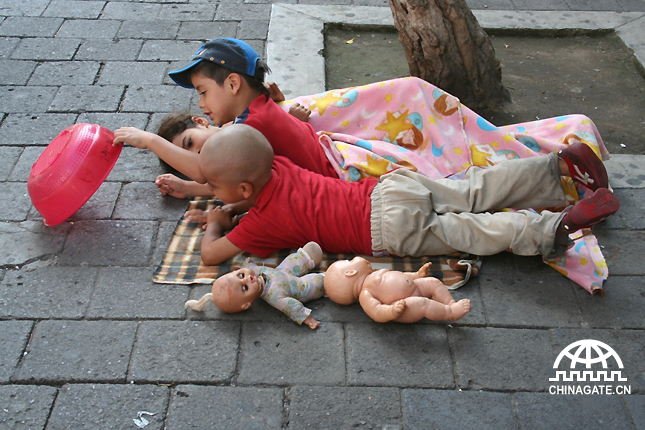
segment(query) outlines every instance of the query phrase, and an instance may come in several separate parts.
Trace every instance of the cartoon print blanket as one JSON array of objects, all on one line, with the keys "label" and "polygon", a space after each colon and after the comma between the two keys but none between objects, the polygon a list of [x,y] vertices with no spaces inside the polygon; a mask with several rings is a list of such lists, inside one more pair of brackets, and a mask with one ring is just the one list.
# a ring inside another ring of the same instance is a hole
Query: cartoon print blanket
[{"label": "cartoon print blanket", "polygon": [[[584,115],[571,115],[500,127],[495,126],[465,106],[455,97],[420,79],[410,77],[371,84],[364,86],[328,91],[320,94],[299,97],[282,103],[284,109],[295,103],[308,107],[312,112],[309,122],[319,134],[320,142],[341,179],[355,181],[367,176],[379,176],[396,168],[403,167],[418,171],[431,178],[458,176],[470,166],[491,166],[508,159],[523,158],[545,155],[578,141],[588,144],[602,159],[608,159],[609,155],[593,122]],[[602,285],[608,274],[607,265],[596,238],[590,232],[581,230],[571,235],[576,244],[561,257],[545,262],[593,294],[603,294]],[[584,196],[586,188],[573,183],[570,178],[562,178],[567,197],[571,204]]]}]

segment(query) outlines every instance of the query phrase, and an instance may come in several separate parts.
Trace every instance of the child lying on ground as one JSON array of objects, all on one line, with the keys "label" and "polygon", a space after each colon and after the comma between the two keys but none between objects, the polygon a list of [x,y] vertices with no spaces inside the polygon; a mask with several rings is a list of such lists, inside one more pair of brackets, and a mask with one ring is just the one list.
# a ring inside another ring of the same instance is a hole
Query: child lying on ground
[{"label": "child lying on ground", "polygon": [[[318,242],[325,252],[403,256],[443,255],[458,251],[481,255],[491,255],[507,250],[519,255],[541,255],[552,258],[570,246],[568,233],[593,225],[618,211],[619,201],[609,190],[606,171],[602,162],[587,145],[577,144],[547,156],[507,161],[486,169],[471,166],[463,180],[431,179],[405,169],[399,169],[382,176],[379,180],[369,178],[352,183],[315,174],[297,166],[284,157],[275,156],[265,137],[252,127],[240,124],[227,127],[208,139],[199,156],[199,169],[216,196],[226,203],[244,202],[250,210],[232,232],[233,218],[225,211],[215,209],[210,212],[201,248],[202,260],[207,265],[216,265],[243,251],[264,257],[280,249],[298,247],[310,241]],[[560,175],[570,176],[570,169],[580,173],[592,187],[592,195],[561,212],[543,211],[539,214],[528,210],[488,213],[503,208],[549,208],[566,206],[566,201]]]}]

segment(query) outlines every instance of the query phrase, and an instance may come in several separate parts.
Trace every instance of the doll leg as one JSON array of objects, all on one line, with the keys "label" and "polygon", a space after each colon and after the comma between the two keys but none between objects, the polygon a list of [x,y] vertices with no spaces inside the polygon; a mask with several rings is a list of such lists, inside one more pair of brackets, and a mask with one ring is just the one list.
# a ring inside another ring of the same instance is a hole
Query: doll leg
[{"label": "doll leg", "polygon": [[442,304],[451,304],[455,301],[449,291],[439,279],[431,277],[419,278],[414,281],[417,288],[421,296],[432,299]]},{"label": "doll leg", "polygon": [[298,288],[303,290],[300,297],[301,301],[305,302],[323,297],[325,292],[324,289],[324,273],[311,273],[301,277],[299,283]]},{"label": "doll leg", "polygon": [[425,318],[435,321],[453,321],[459,319],[469,312],[471,306],[470,300],[465,299],[449,304],[443,304],[431,299],[424,297],[410,297],[405,299],[406,307],[398,318],[393,321],[404,323],[413,323]]},{"label": "doll leg", "polygon": [[289,255],[276,267],[276,269],[283,270],[292,274],[297,277],[299,277],[307,273],[314,268],[316,264],[308,254],[301,248],[296,252]]}]

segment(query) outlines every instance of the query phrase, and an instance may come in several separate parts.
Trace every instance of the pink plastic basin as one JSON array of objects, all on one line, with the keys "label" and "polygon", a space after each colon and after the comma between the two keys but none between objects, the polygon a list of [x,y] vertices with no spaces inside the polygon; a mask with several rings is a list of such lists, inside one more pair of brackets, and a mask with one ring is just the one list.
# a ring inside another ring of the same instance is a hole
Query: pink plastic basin
[{"label": "pink plastic basin", "polygon": [[99,125],[82,123],[74,125],[64,130],[51,142],[33,165],[28,180],[28,191],[33,205],[43,217],[45,225],[54,226],[64,221],[76,212],[97,190],[111,171],[121,152],[122,145],[112,146],[114,135],[110,130]]}]

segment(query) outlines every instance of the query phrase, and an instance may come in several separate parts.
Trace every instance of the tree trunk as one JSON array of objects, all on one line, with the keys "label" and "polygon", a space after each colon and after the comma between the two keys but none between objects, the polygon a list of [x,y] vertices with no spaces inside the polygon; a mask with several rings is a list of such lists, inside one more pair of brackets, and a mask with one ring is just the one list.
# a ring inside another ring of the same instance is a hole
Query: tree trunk
[{"label": "tree trunk", "polygon": [[510,94],[501,81],[501,66],[495,56],[495,52],[489,37],[481,27],[464,0],[389,0],[400,41],[404,49],[411,75],[421,78],[439,87],[460,99],[462,103],[475,110],[482,109],[500,109],[505,102],[510,101]]}]

